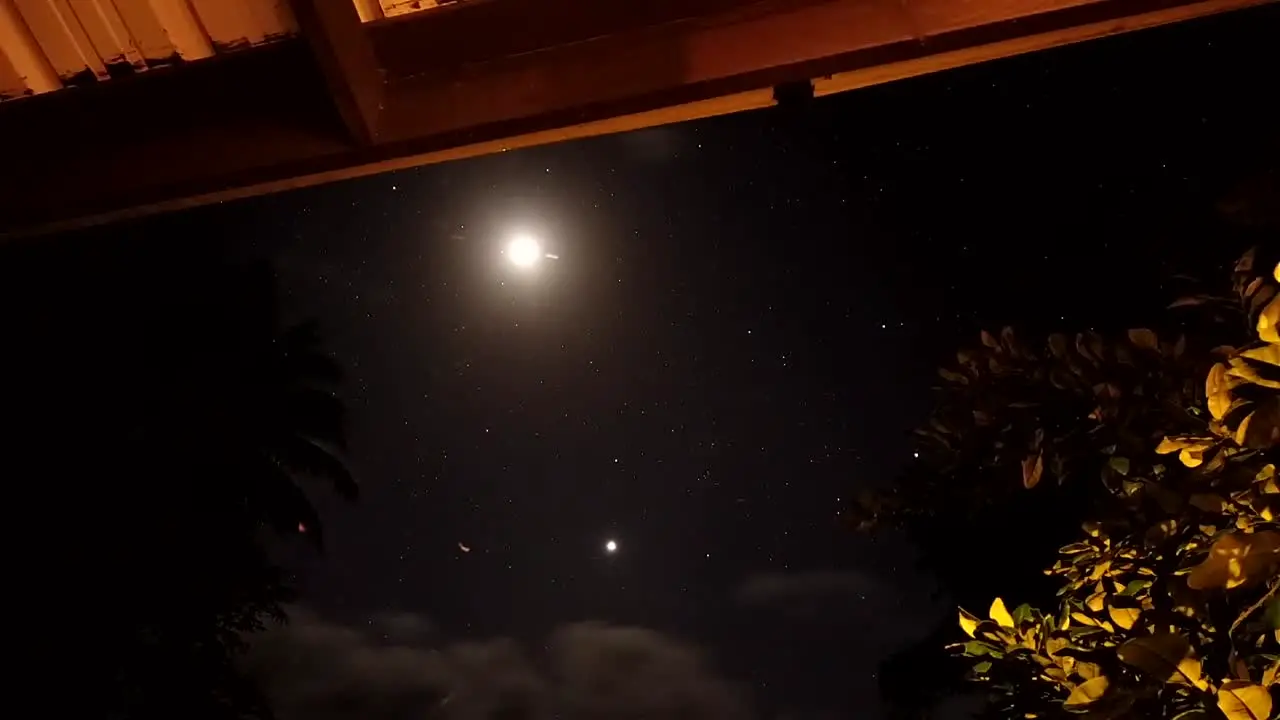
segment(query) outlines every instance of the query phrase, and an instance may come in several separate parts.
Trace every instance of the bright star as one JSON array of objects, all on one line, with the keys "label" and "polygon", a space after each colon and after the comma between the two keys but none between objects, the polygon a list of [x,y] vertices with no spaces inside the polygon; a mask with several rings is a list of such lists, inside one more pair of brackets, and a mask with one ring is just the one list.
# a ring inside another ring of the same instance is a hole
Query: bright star
[{"label": "bright star", "polygon": [[616,552],[618,548],[617,544],[614,540],[610,540],[606,542],[605,547],[606,552],[611,553],[611,554]]}]

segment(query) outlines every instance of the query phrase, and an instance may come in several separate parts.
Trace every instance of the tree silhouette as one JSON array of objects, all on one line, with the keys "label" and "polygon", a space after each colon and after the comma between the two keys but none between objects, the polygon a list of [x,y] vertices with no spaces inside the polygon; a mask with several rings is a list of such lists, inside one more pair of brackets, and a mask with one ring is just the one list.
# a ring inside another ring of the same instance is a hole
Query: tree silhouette
[{"label": "tree silhouette", "polygon": [[1,277],[6,344],[5,413],[19,432],[2,470],[17,486],[16,501],[25,529],[9,524],[17,542],[27,541],[16,565],[32,613],[46,621],[50,645],[66,648],[45,671],[78,688],[97,716],[117,718],[183,717],[194,718],[258,717],[270,714],[253,686],[236,672],[234,660],[245,634],[262,629],[266,620],[280,617],[293,589],[269,556],[272,537],[301,535],[320,547],[323,528],[305,484],[331,487],[347,498],[356,497],[356,485],[339,456],[344,446],[344,407],[336,393],[340,367],[322,352],[314,325],[282,326],[271,268],[251,263],[237,265],[141,243],[123,249],[47,241],[48,245],[6,249]]}]

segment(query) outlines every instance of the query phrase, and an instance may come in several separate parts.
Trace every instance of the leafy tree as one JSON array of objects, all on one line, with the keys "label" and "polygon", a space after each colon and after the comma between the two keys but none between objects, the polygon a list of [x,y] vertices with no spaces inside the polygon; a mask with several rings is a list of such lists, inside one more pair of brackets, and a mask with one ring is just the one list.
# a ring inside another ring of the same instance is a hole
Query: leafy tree
[{"label": "leafy tree", "polygon": [[[979,345],[959,351],[954,364],[941,370],[936,404],[926,424],[918,431],[920,460],[890,489],[865,495],[855,513],[865,530],[899,529],[922,552],[922,560],[951,598],[963,604],[981,603],[993,592],[1014,593],[1034,602],[1052,601],[1056,587],[1041,571],[1041,563],[1077,533],[1080,522],[1112,496],[1096,478],[1111,471],[1114,456],[1124,457],[1167,428],[1195,428],[1194,420],[1180,410],[1194,394],[1195,379],[1212,365],[1209,354],[1181,339],[1159,342],[1151,331],[1137,331],[1109,339],[1095,332],[1051,335],[1035,350],[1007,327],[997,334],[983,333]],[[891,658],[880,674],[882,691],[899,716],[923,715],[940,698],[964,692],[963,667],[949,660],[941,648],[954,631],[954,625],[945,620],[914,646]],[[1001,563],[973,562],[987,548],[1000,548]],[[934,680],[923,690],[916,679],[923,667]]]},{"label": "leafy tree", "polygon": [[[259,717],[270,714],[254,686],[238,673],[235,661],[247,634],[263,629],[266,620],[283,618],[283,604],[293,598],[291,585],[270,554],[276,537],[302,537],[319,546],[322,527],[304,483],[315,480],[353,498],[357,487],[340,457],[344,442],[344,407],[336,393],[340,369],[323,353],[313,326],[286,326],[280,319],[272,274],[268,268],[176,263],[170,274],[153,275],[129,266],[128,260],[66,266],[9,258],[26,275],[41,278],[43,298],[4,304],[11,371],[5,378],[6,411],[22,420],[24,436],[5,460],[6,475],[26,475],[15,502],[34,526],[54,529],[50,541],[31,544],[18,560],[17,579],[32,600],[32,615],[51,618],[49,646],[70,649],[57,665],[60,681],[79,688],[98,716],[120,718],[181,717],[204,718]],[[4,287],[25,288],[15,269]]]},{"label": "leafy tree", "polygon": [[[1012,591],[1035,604],[1050,602],[1061,605],[1049,621],[1028,605],[1010,614],[993,605],[990,616],[1017,618],[1017,633],[988,620],[981,637],[954,648],[969,656],[976,675],[1006,693],[988,712],[1052,715],[1071,692],[1092,677],[1065,675],[1057,688],[1067,693],[1057,698],[1042,678],[1058,676],[1035,663],[1048,659],[1043,646],[1016,648],[1031,641],[1020,631],[1036,617],[1056,650],[1103,652],[1109,647],[1097,635],[1120,633],[1117,643],[1159,626],[1161,616],[1142,607],[1164,584],[1181,582],[1188,553],[1204,552],[1183,527],[1166,541],[1184,549],[1182,556],[1161,545],[1146,547],[1146,534],[1170,521],[1193,525],[1187,514],[1203,514],[1213,505],[1196,478],[1223,473],[1235,478],[1229,507],[1240,507],[1241,473],[1264,478],[1272,449],[1247,445],[1273,425],[1270,400],[1259,397],[1258,381],[1270,377],[1255,356],[1272,359],[1266,347],[1210,347],[1225,328],[1218,324],[1193,335],[1211,343],[1165,340],[1142,328],[1110,341],[1094,333],[1049,337],[1043,348],[1026,348],[1008,328],[997,337],[984,332],[980,349],[961,353],[956,366],[944,369],[940,401],[923,434],[926,465],[891,491],[865,498],[862,517],[865,526],[898,526],[926,550],[926,557],[964,604],[977,604],[972,591],[982,587]],[[1211,308],[1216,314],[1248,320],[1265,342],[1275,331],[1275,283],[1255,273],[1252,253],[1236,265],[1231,300],[1201,295],[1175,304]],[[1098,563],[1052,598],[1023,572],[1030,557],[1049,557],[1048,543],[1067,544],[1063,531],[1087,517],[1093,555],[1076,542],[1046,579],[1056,585],[1089,557]],[[889,699],[913,668],[946,669],[918,647],[888,665]],[[1248,507],[1265,523],[1273,523],[1276,497],[1259,489]],[[1275,552],[1256,554],[1272,538],[1265,524],[1246,554],[1272,573]],[[1235,395],[1217,395],[1206,415],[1199,390],[1206,374]],[[1180,711],[1182,706],[1171,701],[1155,708],[1137,701],[1110,716]],[[1204,468],[1168,467],[1154,451],[1175,449]],[[1236,608],[1249,591],[1235,590],[1209,604],[1220,614]],[[1225,505],[1215,523],[1195,524],[1200,534],[1225,532],[1231,516]],[[1245,660],[1259,686],[1275,680],[1255,666],[1268,660],[1264,654]],[[978,562],[990,548],[1008,548],[1013,537],[1021,551]],[[1248,452],[1237,453],[1225,447],[1227,433],[1235,433]],[[1222,638],[1187,637],[1188,644],[1209,642],[1221,656]],[[1113,662],[1085,661],[1084,673],[1117,664]],[[1158,557],[1162,564],[1139,566],[1143,551]],[[1117,544],[1129,532],[1124,561],[1116,560]],[[938,682],[934,695],[954,693],[956,687]],[[1140,566],[1157,573],[1155,582],[1138,575]],[[1201,653],[1210,664],[1237,661]],[[1243,669],[1217,677],[1244,681]],[[1255,626],[1241,625],[1224,634],[1233,637]],[[1222,617],[1215,617],[1214,631],[1222,635]],[[1109,559],[1111,563],[1096,579],[1092,574]],[[1106,682],[1132,677],[1110,673]],[[1101,709],[1076,702],[1071,709]],[[938,641],[945,633],[936,630],[928,641]],[[1248,375],[1250,385],[1229,379]],[[1077,635],[1099,641],[1075,641]]]}]

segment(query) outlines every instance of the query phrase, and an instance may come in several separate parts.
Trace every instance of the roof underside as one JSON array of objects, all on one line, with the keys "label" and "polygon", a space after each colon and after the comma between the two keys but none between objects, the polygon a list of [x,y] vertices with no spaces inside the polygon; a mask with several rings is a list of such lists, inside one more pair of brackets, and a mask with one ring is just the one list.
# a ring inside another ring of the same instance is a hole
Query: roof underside
[{"label": "roof underside", "polygon": [[101,221],[516,147],[768,106],[778,85],[808,82],[819,95],[1062,44],[1254,5],[1268,0],[648,0],[642,3],[586,0],[60,0],[0,0],[0,110],[5,172],[0,174],[0,235],[22,234]]},{"label": "roof underside", "polygon": [[[296,36],[300,30],[289,0],[0,0],[0,102],[70,88],[235,52]],[[435,9],[467,0],[334,0],[353,3],[361,22],[371,22]]]}]

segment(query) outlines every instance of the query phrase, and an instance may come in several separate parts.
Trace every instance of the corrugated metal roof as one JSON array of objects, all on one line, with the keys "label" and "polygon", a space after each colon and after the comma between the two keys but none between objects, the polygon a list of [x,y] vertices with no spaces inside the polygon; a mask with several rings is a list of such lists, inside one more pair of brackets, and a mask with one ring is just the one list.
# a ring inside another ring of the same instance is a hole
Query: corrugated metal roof
[{"label": "corrugated metal roof", "polygon": [[287,0],[0,0],[0,99],[8,99],[106,80],[180,62],[195,61],[296,35],[298,28]]},{"label": "corrugated metal roof", "polygon": [[413,13],[438,7],[464,2],[469,0],[353,0],[359,12],[361,19],[366,22]]},{"label": "corrugated metal roof", "polygon": [[[0,0],[0,101],[91,83],[179,62],[194,61],[295,35],[298,30],[288,0]],[[467,0],[352,0],[364,22],[410,14]]]}]

